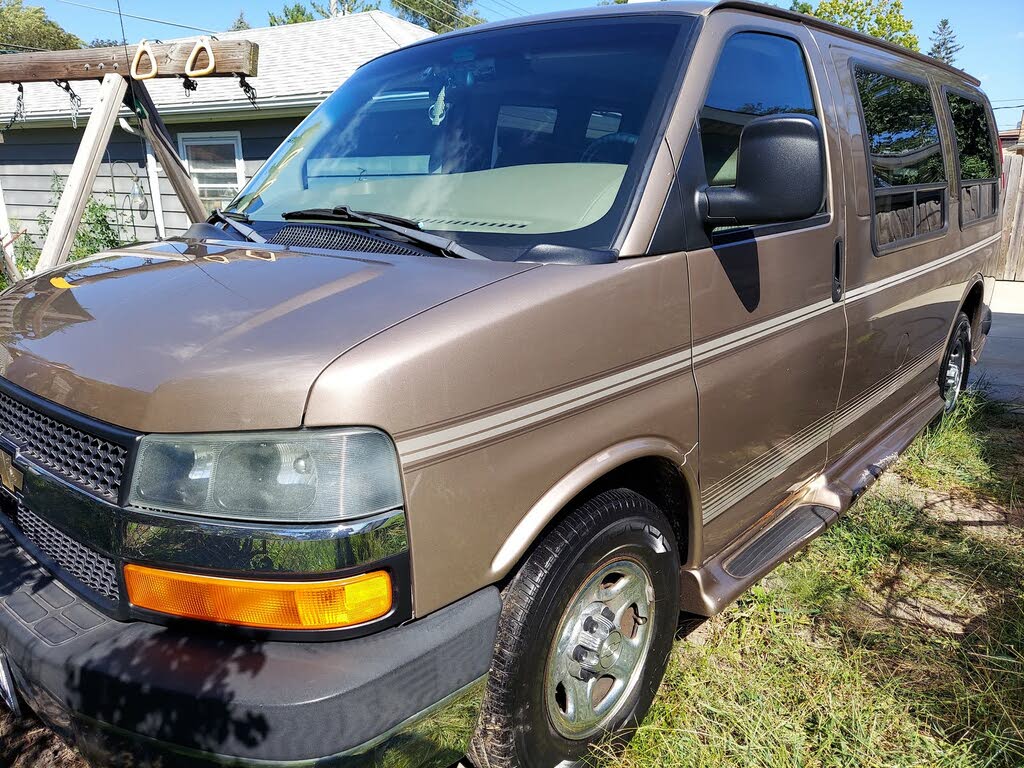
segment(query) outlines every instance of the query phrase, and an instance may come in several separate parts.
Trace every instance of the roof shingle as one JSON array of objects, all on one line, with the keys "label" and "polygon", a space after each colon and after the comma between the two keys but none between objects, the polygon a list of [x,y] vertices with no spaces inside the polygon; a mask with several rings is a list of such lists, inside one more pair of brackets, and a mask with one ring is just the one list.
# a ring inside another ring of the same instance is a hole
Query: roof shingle
[{"label": "roof shingle", "polygon": [[[430,31],[378,10],[302,23],[220,33],[217,39],[245,39],[259,44],[259,76],[249,80],[258,92],[258,103],[261,108],[311,106],[319,103],[364,63],[380,55],[433,35]],[[160,79],[149,81],[147,85],[162,115],[193,114],[251,109],[236,79],[230,78],[204,78],[198,80],[198,90],[189,96],[178,79]],[[67,94],[52,83],[25,83],[25,112],[27,121],[52,120],[70,121],[70,107]],[[98,90],[98,81],[73,82],[73,89],[82,97],[81,120],[92,110]],[[13,111],[16,94],[15,85],[0,84],[0,124],[5,124]]]}]

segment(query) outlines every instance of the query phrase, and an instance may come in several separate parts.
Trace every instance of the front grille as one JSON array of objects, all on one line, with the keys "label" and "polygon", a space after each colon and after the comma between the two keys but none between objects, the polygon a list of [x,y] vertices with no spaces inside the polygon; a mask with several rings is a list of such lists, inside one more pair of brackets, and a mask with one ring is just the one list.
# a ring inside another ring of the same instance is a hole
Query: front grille
[{"label": "front grille", "polygon": [[320,225],[293,224],[285,226],[269,239],[270,243],[289,246],[360,252],[388,255],[422,255],[417,251],[384,238],[361,234],[347,229]]},{"label": "front grille", "polygon": [[117,501],[128,451],[125,448],[58,421],[37,411],[0,391],[0,432],[17,444],[22,453],[66,479],[111,501]]},{"label": "front grille", "polygon": [[64,570],[88,588],[111,601],[118,601],[119,593],[116,568],[113,561],[74,540],[35,514],[19,502],[15,517],[15,523],[24,536]]}]

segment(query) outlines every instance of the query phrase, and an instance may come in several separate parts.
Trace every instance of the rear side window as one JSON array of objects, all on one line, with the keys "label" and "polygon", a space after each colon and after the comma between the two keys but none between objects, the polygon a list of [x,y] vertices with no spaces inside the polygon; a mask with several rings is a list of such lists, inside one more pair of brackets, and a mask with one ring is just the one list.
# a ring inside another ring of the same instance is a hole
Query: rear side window
[{"label": "rear side window", "polygon": [[712,80],[706,102],[700,113],[700,130],[708,183],[715,186],[733,186],[736,182],[736,171],[740,134],[744,126],[758,116],[786,113],[799,113],[812,115],[816,113],[806,62],[800,45],[793,39],[765,33],[743,32],[734,35],[725,43]]},{"label": "rear side window", "polygon": [[944,229],[946,222],[946,176],[936,116],[929,87],[925,84],[856,66],[855,74],[870,158],[870,170],[874,192],[874,229],[876,245],[882,248]]},{"label": "rear side window", "polygon": [[986,108],[980,101],[955,93],[947,93],[947,101],[953,125],[956,143],[960,192],[961,226],[996,215],[998,211],[998,171],[993,136]]}]

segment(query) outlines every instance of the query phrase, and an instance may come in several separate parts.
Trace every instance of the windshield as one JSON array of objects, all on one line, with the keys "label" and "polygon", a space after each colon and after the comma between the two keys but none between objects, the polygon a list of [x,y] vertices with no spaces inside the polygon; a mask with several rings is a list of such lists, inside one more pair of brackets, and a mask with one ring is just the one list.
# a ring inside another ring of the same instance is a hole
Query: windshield
[{"label": "windshield", "polygon": [[515,258],[534,244],[547,243],[607,250],[623,218],[657,130],[677,67],[671,66],[694,18],[667,15],[626,18],[589,19],[528,25],[445,38],[389,54],[362,67],[295,130],[241,192],[230,209],[250,216],[254,222],[281,222],[282,214],[299,209],[347,207],[413,219],[425,230],[439,230],[493,258]]}]

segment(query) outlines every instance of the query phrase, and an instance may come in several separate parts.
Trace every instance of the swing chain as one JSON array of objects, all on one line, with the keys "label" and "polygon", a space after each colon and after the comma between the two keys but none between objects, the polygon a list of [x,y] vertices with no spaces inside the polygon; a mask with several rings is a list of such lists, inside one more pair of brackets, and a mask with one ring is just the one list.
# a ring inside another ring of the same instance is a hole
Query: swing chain
[{"label": "swing chain", "polygon": [[182,84],[185,91],[185,95],[189,97],[197,90],[198,86],[197,81],[191,78],[186,75],[182,74]]},{"label": "swing chain", "polygon": [[81,97],[73,90],[68,80],[55,80],[54,82],[63,90],[68,94],[71,107],[71,114],[72,128],[77,129],[78,116],[82,101]]},{"label": "swing chain", "polygon": [[259,109],[257,102],[257,91],[247,80],[245,74],[235,74],[239,81],[239,86],[254,109]]},{"label": "swing chain", "polygon": [[0,135],[5,134],[18,122],[25,120],[24,85],[21,82],[17,83],[18,93],[16,104],[11,117],[7,123],[0,131]]}]

